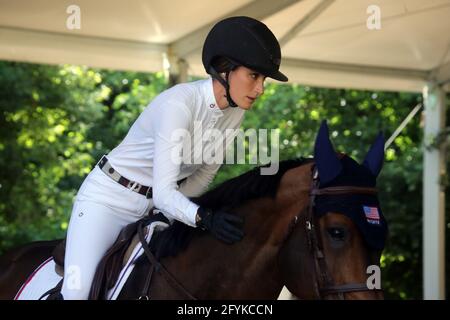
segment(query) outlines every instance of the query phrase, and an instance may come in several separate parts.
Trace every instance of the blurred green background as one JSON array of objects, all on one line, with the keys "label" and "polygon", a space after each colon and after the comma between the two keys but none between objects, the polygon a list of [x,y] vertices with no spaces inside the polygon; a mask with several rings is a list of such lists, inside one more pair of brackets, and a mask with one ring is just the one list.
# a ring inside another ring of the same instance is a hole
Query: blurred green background
[{"label": "blurred green background", "polygon": [[[109,71],[77,66],[52,66],[0,61],[0,253],[11,247],[30,241],[62,238],[66,232],[73,198],[83,179],[102,155],[110,150],[122,140],[130,126],[140,113],[157,94],[169,86],[163,73],[149,74],[130,72]],[[315,135],[322,119],[328,119],[332,139],[336,149],[347,153],[360,162],[380,129],[388,138],[411,110],[422,98],[420,94],[314,88],[300,85],[284,85],[268,83],[264,94],[247,114],[242,128],[280,128],[280,160],[311,155]],[[419,113],[395,140],[386,153],[384,168],[378,180],[382,207],[390,226],[390,236],[382,258],[382,281],[387,299],[422,299],[422,164],[423,136]],[[211,187],[253,168],[248,165],[223,165]],[[446,254],[448,258],[450,225],[447,224]],[[450,197],[447,197],[447,222],[449,217]],[[448,177],[443,182],[449,191]],[[450,119],[449,107],[446,118]],[[450,266],[447,262],[447,275]],[[450,282],[447,276],[447,289]]]}]

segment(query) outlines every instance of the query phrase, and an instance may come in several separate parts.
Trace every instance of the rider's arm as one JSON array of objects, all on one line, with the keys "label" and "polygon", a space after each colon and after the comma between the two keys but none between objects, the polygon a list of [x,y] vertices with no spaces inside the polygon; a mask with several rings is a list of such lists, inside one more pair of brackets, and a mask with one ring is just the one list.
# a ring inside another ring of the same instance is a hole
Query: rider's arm
[{"label": "rider's arm", "polygon": [[217,164],[213,163],[215,164],[204,165],[199,168],[180,185],[179,191],[188,197],[195,197],[200,195],[203,193],[214,178],[221,165],[222,164]]},{"label": "rider's arm", "polygon": [[180,165],[172,158],[175,151],[180,148],[179,141],[173,141],[172,136],[177,130],[183,129],[188,131],[191,121],[191,114],[188,108],[181,103],[168,101],[166,105],[158,107],[157,114],[153,121],[154,135],[153,189],[153,202],[156,207],[174,218],[191,226],[196,226],[196,216],[199,206],[192,202],[178,190],[177,181],[180,171]]},{"label": "rider's arm", "polygon": [[[211,164],[204,164],[198,169],[181,184],[179,190],[184,194],[189,197],[193,197],[201,195],[212,181],[223,163],[213,163]],[[225,133],[225,142],[226,142],[223,154],[225,159],[227,148],[232,145],[236,136],[239,132],[237,128],[236,130],[230,130]],[[243,113],[241,113],[235,122],[237,122],[236,127],[239,127],[242,121],[243,117]]]}]

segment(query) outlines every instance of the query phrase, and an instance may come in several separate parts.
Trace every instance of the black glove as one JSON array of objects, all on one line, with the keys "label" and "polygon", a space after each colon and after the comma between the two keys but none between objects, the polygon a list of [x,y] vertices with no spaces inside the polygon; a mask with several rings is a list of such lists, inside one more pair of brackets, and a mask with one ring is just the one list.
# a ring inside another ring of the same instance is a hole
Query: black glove
[{"label": "black glove", "polygon": [[217,238],[229,244],[239,241],[243,238],[244,234],[242,230],[244,221],[241,217],[234,215],[221,211],[214,212],[211,210],[200,207],[197,213],[200,220],[196,221],[197,226],[203,229],[208,230]]}]

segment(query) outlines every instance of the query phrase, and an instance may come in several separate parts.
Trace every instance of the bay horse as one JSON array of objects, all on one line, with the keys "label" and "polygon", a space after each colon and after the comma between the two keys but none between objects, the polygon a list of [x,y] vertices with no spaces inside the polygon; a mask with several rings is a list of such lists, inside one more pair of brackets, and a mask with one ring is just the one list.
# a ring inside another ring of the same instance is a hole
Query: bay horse
[{"label": "bay horse", "polygon": [[[383,299],[383,291],[367,287],[367,268],[371,265],[378,265],[387,234],[387,223],[381,211],[376,193],[376,179],[382,167],[384,156],[384,139],[380,133],[367,154],[363,164],[359,164],[349,156],[335,152],[329,138],[328,128],[325,120],[319,129],[314,148],[314,159],[301,159],[281,161],[276,175],[261,175],[259,167],[225,182],[216,188],[193,200],[199,205],[215,209],[221,208],[245,218],[243,240],[233,245],[226,244],[212,237],[208,232],[176,222],[166,229],[153,235],[148,251],[160,262],[160,267],[154,272],[150,283],[146,283],[150,272],[155,270],[145,254],[140,258],[118,297],[120,299],[137,299],[143,297],[153,299],[260,299],[275,300],[285,285],[298,299]],[[9,252],[0,259],[0,299],[12,299],[29,275],[39,264],[50,256],[57,241],[44,241],[29,244]]]}]

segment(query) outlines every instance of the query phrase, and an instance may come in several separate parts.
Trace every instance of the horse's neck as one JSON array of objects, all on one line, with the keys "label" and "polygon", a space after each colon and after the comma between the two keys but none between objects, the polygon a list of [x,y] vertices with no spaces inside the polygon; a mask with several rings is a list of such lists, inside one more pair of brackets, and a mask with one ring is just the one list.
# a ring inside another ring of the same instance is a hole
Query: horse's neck
[{"label": "horse's neck", "polygon": [[236,213],[245,217],[245,236],[242,241],[231,246],[219,242],[211,237],[203,237],[192,243],[181,259],[192,266],[184,276],[190,281],[195,294],[204,299],[240,299],[273,299],[277,297],[283,285],[277,259],[280,250],[289,232],[289,226],[296,216],[306,205],[308,198],[310,165],[305,165],[288,171],[281,180],[275,199],[265,198],[253,200],[236,209]]},{"label": "horse's neck", "polygon": [[275,199],[270,199],[266,198],[258,200],[246,209],[247,214],[245,216],[251,220],[246,223],[246,227],[249,232],[247,236],[248,241],[255,241],[259,247],[260,251],[268,252],[274,250],[276,254],[285,241],[291,230],[292,223],[296,221],[296,217],[305,209],[308,204],[311,179],[310,175],[311,165],[305,165],[287,171],[281,180],[278,189]]}]

